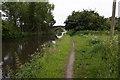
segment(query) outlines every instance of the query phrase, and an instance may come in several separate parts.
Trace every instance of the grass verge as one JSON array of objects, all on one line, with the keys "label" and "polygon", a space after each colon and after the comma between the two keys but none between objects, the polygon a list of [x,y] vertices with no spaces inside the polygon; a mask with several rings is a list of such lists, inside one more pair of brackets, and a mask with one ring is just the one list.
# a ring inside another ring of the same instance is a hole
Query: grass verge
[{"label": "grass verge", "polygon": [[109,41],[109,36],[105,34],[81,34],[84,32],[80,33],[82,32],[77,32],[77,33],[73,35],[73,37],[75,44],[75,55],[74,68],[75,72],[74,77],[77,78],[117,78],[118,76],[118,42],[117,40],[118,36],[114,36],[116,37],[114,39],[115,43],[113,47],[110,46]]}]

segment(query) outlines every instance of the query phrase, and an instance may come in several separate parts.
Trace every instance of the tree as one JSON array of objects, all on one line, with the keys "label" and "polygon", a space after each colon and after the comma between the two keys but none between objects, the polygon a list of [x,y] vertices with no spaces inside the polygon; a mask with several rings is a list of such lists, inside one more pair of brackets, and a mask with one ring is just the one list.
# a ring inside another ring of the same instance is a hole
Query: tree
[{"label": "tree", "polygon": [[36,12],[35,15],[36,13],[35,17],[36,21],[37,19],[39,23],[36,23],[36,25],[39,27],[36,28],[38,31],[43,30],[43,31],[49,29],[47,28],[55,24],[54,16],[52,14],[52,10],[54,10],[54,6],[52,3],[52,5],[47,2],[42,3],[40,2],[38,3],[36,3],[36,10],[35,8]]},{"label": "tree", "polygon": [[79,11],[75,12],[76,11],[73,11],[71,16],[70,14],[64,23],[66,24],[65,28],[68,30],[74,29],[75,31],[84,30],[97,30],[95,31],[100,30],[104,30],[108,28],[109,23],[108,19],[103,17],[104,16],[101,16],[96,12],[92,10],[87,11],[89,10],[84,10],[80,12]]},{"label": "tree", "polygon": [[7,2],[3,3],[2,7],[3,7],[2,9],[6,14],[8,17],[8,19],[9,23],[14,22],[14,27],[18,27],[17,23],[18,24],[19,22],[20,26],[20,31],[23,32],[27,31],[31,32],[30,31],[34,32],[38,31],[37,32],[48,30],[50,26],[54,25],[55,22],[54,17],[52,14],[52,10],[54,10],[54,5],[47,2],[22,2],[16,3],[18,2],[14,2],[8,3],[10,2]]},{"label": "tree", "polygon": [[35,6],[36,6],[34,2],[30,2],[32,3],[29,3],[28,8],[29,20],[29,27],[30,31],[34,31],[33,30],[35,26]]},{"label": "tree", "polygon": [[[27,3],[25,3],[19,2],[21,3],[13,2],[8,3],[10,2],[5,2],[7,3],[3,3],[2,8],[2,12],[3,10],[6,14],[8,18],[9,23],[14,22],[14,26],[12,27],[17,27],[17,22],[19,19],[20,23],[21,25],[24,21],[25,24],[28,19],[27,14],[28,16],[27,12],[28,14],[27,9]],[[24,27],[22,25],[19,27]]]}]

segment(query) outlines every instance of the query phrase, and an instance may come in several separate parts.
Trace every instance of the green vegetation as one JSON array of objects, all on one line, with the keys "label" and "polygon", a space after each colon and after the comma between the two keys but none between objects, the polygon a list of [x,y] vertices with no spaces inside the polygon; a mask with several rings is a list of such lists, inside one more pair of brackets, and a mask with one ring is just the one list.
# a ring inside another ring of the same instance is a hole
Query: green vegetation
[{"label": "green vegetation", "polygon": [[37,53],[37,55],[33,57],[33,59],[29,62],[31,63],[25,63],[24,65],[20,66],[19,70],[18,68],[18,73],[16,75],[17,77],[24,78],[64,78],[64,73],[68,57],[70,50],[71,52],[72,46],[72,42],[69,35],[65,35],[65,36],[57,41],[56,40],[56,44],[51,44],[51,47],[46,47],[46,48],[43,53],[43,57],[42,58],[41,54]]},{"label": "green vegetation", "polygon": [[56,33],[58,36],[62,35],[63,29],[58,29],[57,31],[56,29]]},{"label": "green vegetation", "polygon": [[22,32],[28,32],[29,35],[29,32],[33,32],[32,33],[36,32],[40,33],[45,32],[50,32],[50,29],[49,28],[55,24],[54,16],[52,14],[52,10],[54,10],[54,5],[49,3],[50,2],[19,2],[21,3],[13,2],[4,2],[6,3],[2,3],[2,11],[6,13],[6,15],[8,18],[8,20],[4,21],[4,20],[2,21],[3,25],[2,27],[3,29],[3,38],[14,38],[20,36]]},{"label": "green vegetation", "polygon": [[18,27],[14,27],[14,24],[12,23],[8,23],[8,22],[3,20],[2,23],[2,39],[8,39],[21,38],[30,36],[34,35],[43,34],[51,35],[54,33],[50,31],[50,30],[46,32],[44,31],[38,32],[34,32],[28,31],[30,32],[26,31],[28,32],[23,32],[19,31],[19,28]]},{"label": "green vegetation", "polygon": [[[3,21],[2,24],[4,24],[2,26],[3,30],[2,28],[3,35],[2,33],[2,39],[9,39],[20,38],[29,36],[38,34],[37,32],[32,33],[34,32],[20,32],[15,26],[14,28],[12,23],[8,23],[7,21]],[[39,33],[39,34],[43,34],[43,32]]]},{"label": "green vegetation", "polygon": [[[80,31],[78,32],[77,32],[72,36],[74,40],[75,44],[75,52],[74,71],[74,78],[117,78],[118,76],[118,36],[116,33],[116,36],[114,38],[114,43],[113,48],[109,42],[109,36],[106,30],[102,35],[101,32],[95,31]],[[68,57],[70,50],[71,52],[72,46],[72,42],[70,38],[70,36],[66,35],[63,38],[58,40],[56,44],[51,44],[51,46],[50,47],[46,47],[43,53],[44,54],[42,57],[40,53],[35,53],[38,55],[33,56],[32,60],[28,63],[23,64],[25,65],[20,66],[16,76],[22,78],[64,78],[64,73]]]},{"label": "green vegetation", "polygon": [[74,70],[75,72],[74,77],[77,78],[117,78],[118,76],[118,61],[119,57],[118,52],[118,36],[120,28],[120,24],[117,22],[119,22],[119,18],[115,18],[115,30],[116,30],[114,35],[114,42],[112,43],[110,43],[110,31],[111,21],[111,17],[107,18],[106,18],[103,16],[101,16],[96,12],[92,10],[84,10],[80,12],[78,11],[76,12],[74,11],[73,10],[72,15],[69,15],[65,22],[66,26],[65,27],[68,31],[67,35],[68,34],[71,35],[73,37],[75,44],[75,55]]},{"label": "green vegetation", "polygon": [[[67,25],[65,26],[66,30],[69,30],[72,34],[76,32],[76,31],[89,30],[97,31],[110,30],[111,22],[111,17],[109,18],[105,18],[104,16],[100,16],[99,13],[98,13],[93,10],[84,10],[80,12],[79,11],[75,12],[76,11],[73,11],[71,16],[70,14],[64,23]],[[115,27],[116,25],[116,30],[120,30],[120,25],[118,24],[118,20],[116,17],[115,23],[116,23]]]},{"label": "green vegetation", "polygon": [[[110,31],[107,30],[106,31],[90,31],[90,30],[86,30],[86,31],[79,31],[79,34],[85,34],[85,35],[88,35],[88,34],[94,35],[94,34],[101,35],[101,34],[104,34],[108,36],[110,35]],[[76,34],[76,32],[74,30],[70,30],[67,34],[72,35]],[[115,32],[115,34],[119,34],[119,31],[116,30]],[[77,33],[78,33],[78,32]]]},{"label": "green vegetation", "polygon": [[[95,31],[91,32],[90,31],[87,35],[86,32],[88,31],[81,31],[83,32],[79,31],[81,32],[76,32],[73,36],[73,37],[75,44],[75,55],[74,68],[75,72],[74,77],[77,78],[117,78],[118,76],[118,36],[117,34],[114,38],[114,45],[113,47],[109,46],[112,45],[108,43],[110,42],[109,40],[109,35],[103,34],[105,33],[101,34],[97,34],[97,32],[95,33]],[[93,34],[94,32],[95,34]]]},{"label": "green vegetation", "polygon": [[[111,16],[110,18],[106,18],[103,16],[101,16],[96,12],[92,10],[84,10],[80,12],[79,11],[75,12],[74,10],[71,15],[69,15],[65,22],[66,26],[65,27],[66,30],[68,30],[68,36],[67,34],[62,38],[57,40],[55,44],[51,44],[50,47],[45,47],[43,53],[37,52],[34,53],[37,54],[31,58],[33,59],[23,65],[21,65],[20,61],[19,61],[17,53],[15,53],[16,59],[16,65],[18,69],[16,72],[12,72],[12,70],[8,67],[11,77],[16,78],[64,78],[65,69],[67,61],[69,56],[68,56],[72,48],[72,42],[69,35],[71,35],[73,37],[75,44],[75,51],[74,72],[74,77],[77,78],[117,78],[118,76],[118,57],[120,57],[118,54],[118,35],[120,29],[120,25],[118,22],[120,19],[116,18],[115,22],[116,30],[114,38],[114,44],[111,45],[109,37],[110,36],[110,32],[109,32],[111,24]],[[49,3],[50,2],[25,2],[27,3],[22,2],[16,3],[18,2],[14,2],[8,3],[10,2],[5,2],[3,3],[2,4],[2,11],[4,11],[8,17],[8,20],[2,20],[2,33],[3,39],[13,38],[24,37],[32,35],[41,34],[46,34],[51,33],[50,28],[52,26],[55,24],[54,16],[53,16],[52,12],[54,9],[54,5]],[[62,29],[56,31],[57,35],[62,35],[60,34],[64,31]]]}]

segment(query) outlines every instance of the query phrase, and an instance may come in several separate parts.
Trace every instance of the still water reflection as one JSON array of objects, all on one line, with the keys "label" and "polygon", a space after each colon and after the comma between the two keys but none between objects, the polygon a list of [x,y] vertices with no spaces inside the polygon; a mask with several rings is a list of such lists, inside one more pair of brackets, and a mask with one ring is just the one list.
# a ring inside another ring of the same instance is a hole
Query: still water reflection
[{"label": "still water reflection", "polygon": [[[0,73],[3,73],[3,77],[6,78],[4,77],[9,77],[9,74],[7,70],[7,64],[13,71],[16,70],[16,66],[15,63],[16,65],[16,59],[15,54],[16,52],[18,56],[20,60],[20,61],[22,64],[29,61],[30,60],[32,55],[37,51],[41,51],[42,48],[46,45],[47,45],[54,40],[54,35],[50,36],[51,35],[47,36],[49,35],[38,35],[30,37],[20,39],[8,40],[4,40],[2,43],[2,52],[3,50],[2,55],[2,61],[3,59],[2,67],[3,67],[2,71],[0,67]],[[1,74],[0,75],[1,78]]]}]

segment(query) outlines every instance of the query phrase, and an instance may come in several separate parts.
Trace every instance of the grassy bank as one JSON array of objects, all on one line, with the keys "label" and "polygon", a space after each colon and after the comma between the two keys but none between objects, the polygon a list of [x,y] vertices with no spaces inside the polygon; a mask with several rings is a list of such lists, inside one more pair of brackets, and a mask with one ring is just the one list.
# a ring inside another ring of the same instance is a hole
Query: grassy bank
[{"label": "grassy bank", "polygon": [[[86,30],[84,31],[79,31],[79,34],[86,34],[84,35],[93,34],[91,35],[95,34],[99,35],[103,34],[101,35],[105,34],[103,35],[108,35],[109,36],[110,35],[110,31],[104,30],[106,31],[94,31],[90,30]],[[74,35],[76,32],[74,29],[69,31],[68,32],[69,35]],[[120,33],[120,31],[117,31],[116,29],[115,34],[116,34]],[[77,31],[77,33],[78,33],[78,32]]]},{"label": "grassy bank", "polygon": [[[114,78],[118,77],[118,42],[117,40],[118,36],[116,35],[114,39],[115,43],[113,47],[110,46],[109,41],[109,35],[105,34],[96,34],[98,33],[94,34],[89,32],[89,34],[86,30],[85,34],[84,32],[78,32],[73,35],[73,37],[75,44],[75,55],[74,68],[75,72],[74,77],[77,78]],[[87,32],[88,34],[86,34]]]},{"label": "grassy bank", "polygon": [[51,44],[51,47],[46,47],[43,53],[44,54],[41,58],[41,54],[37,53],[37,55],[33,57],[33,58],[30,62],[25,64],[20,67],[18,67],[19,69],[18,68],[18,73],[16,75],[17,77],[24,78],[64,78],[64,74],[66,65],[68,58],[68,56],[72,48],[72,42],[69,35],[64,35],[66,36],[62,36],[64,37],[56,41],[56,44]]}]

